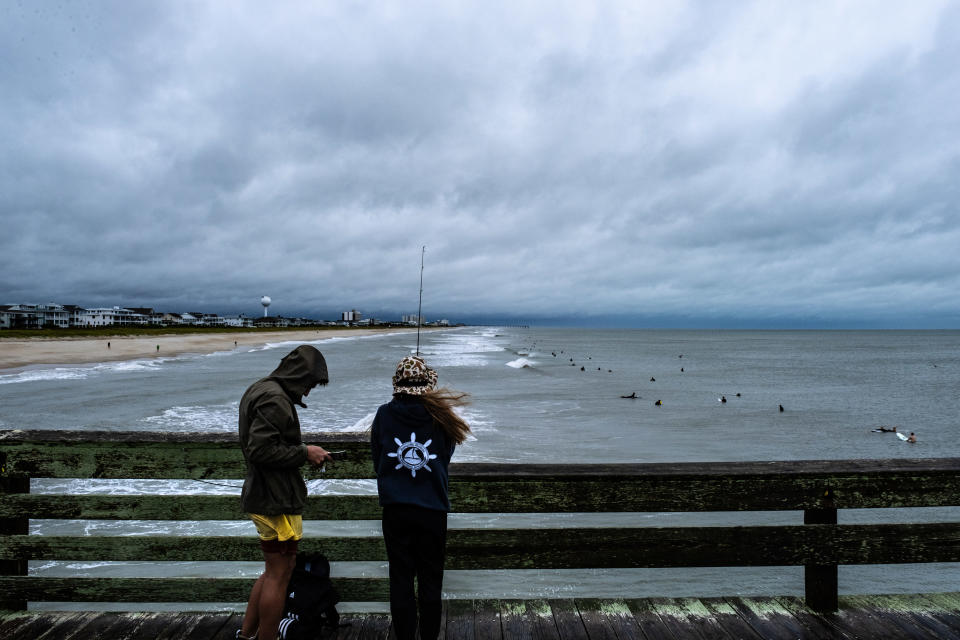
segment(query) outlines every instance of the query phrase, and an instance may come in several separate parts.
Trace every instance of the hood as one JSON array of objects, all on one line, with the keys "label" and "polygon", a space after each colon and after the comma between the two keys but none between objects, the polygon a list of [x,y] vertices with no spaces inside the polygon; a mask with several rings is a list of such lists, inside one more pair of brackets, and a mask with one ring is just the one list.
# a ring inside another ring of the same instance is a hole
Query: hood
[{"label": "hood", "polygon": [[329,380],[327,368],[324,358],[319,350],[309,345],[300,345],[284,357],[279,365],[268,377],[281,385],[293,401],[302,407],[306,408],[302,401],[303,396],[316,385],[326,385]]}]

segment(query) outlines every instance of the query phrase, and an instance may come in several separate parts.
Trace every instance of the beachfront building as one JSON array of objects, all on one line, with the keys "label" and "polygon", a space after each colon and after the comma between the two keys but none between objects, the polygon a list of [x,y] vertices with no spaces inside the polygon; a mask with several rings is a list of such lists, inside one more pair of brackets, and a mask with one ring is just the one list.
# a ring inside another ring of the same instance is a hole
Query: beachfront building
[{"label": "beachfront building", "polygon": [[401,315],[401,321],[406,324],[413,325],[421,324],[420,325],[426,324],[425,318],[416,314],[410,314],[406,315]]},{"label": "beachfront building", "polygon": [[144,308],[130,307],[129,310],[141,315],[145,318],[146,324],[153,326],[163,326],[164,313],[154,311],[154,308]]},{"label": "beachfront building", "polygon": [[272,316],[268,316],[261,318],[257,318],[253,320],[253,326],[259,328],[265,328],[286,327],[290,326],[290,320],[281,316],[274,317]]},{"label": "beachfront building", "polygon": [[0,319],[0,327],[6,328],[29,329],[38,329],[47,327],[66,328],[70,327],[70,315],[63,305],[48,303],[46,304],[25,304],[3,305],[2,310],[2,319]]},{"label": "beachfront building", "polygon": [[146,325],[148,321],[147,317],[141,314],[128,309],[115,306],[111,308],[101,308],[85,309],[79,314],[80,326],[89,327],[118,326],[137,326]]},{"label": "beachfront building", "polygon": [[243,313],[236,316],[222,316],[223,326],[232,327],[254,327],[253,319],[245,316]]},{"label": "beachfront building", "polygon": [[342,312],[341,317],[341,321],[346,322],[356,322],[362,320],[362,313],[354,309],[350,311],[346,311]]}]

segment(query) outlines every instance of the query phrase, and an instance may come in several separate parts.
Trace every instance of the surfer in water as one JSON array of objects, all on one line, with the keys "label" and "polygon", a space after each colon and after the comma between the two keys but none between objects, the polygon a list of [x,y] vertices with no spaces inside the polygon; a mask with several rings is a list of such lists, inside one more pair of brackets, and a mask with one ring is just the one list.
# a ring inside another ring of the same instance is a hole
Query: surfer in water
[{"label": "surfer in water", "polygon": [[916,436],[914,432],[911,432],[907,439],[908,444],[909,443],[916,444],[917,440]]},{"label": "surfer in water", "polygon": [[633,392],[629,395],[622,395],[621,398],[626,399],[637,399],[638,397],[636,393],[637,392]]},{"label": "surfer in water", "polygon": [[889,428],[884,425],[882,425],[877,428],[872,430],[874,432],[884,433],[888,432],[895,433],[897,432],[897,426]]}]

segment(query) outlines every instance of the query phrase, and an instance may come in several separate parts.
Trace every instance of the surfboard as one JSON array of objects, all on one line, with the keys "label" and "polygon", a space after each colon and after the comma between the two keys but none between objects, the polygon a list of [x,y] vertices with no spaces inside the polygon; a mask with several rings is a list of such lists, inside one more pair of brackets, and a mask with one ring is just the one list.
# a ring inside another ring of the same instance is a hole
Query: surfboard
[{"label": "surfboard", "polygon": [[908,440],[908,436],[904,435],[903,433],[897,432],[896,434],[902,441],[906,441]]}]

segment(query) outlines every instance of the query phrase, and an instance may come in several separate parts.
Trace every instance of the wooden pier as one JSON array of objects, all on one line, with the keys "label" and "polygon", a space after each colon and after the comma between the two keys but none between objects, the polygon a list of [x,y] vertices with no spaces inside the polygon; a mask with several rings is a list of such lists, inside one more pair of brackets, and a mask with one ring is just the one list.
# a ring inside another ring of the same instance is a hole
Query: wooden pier
[{"label": "wooden pier", "polygon": [[[874,640],[897,639],[960,639],[960,593],[897,596],[841,597],[837,613],[817,614],[796,598],[663,598],[628,600],[454,600],[446,602],[440,640],[741,640],[851,639]],[[148,640],[232,640],[241,622],[241,614],[190,613],[0,612],[0,637],[4,640]],[[368,614],[344,617],[345,626],[336,630],[326,629],[318,637],[324,640],[388,640],[393,637],[389,615]]]},{"label": "wooden pier", "polygon": [[[697,567],[804,566],[805,597],[603,600],[449,600],[445,608],[447,639],[628,640],[683,638],[960,638],[958,594],[839,597],[838,565],[960,562],[960,522],[838,524],[838,509],[960,506],[960,459],[794,461],[654,464],[451,464],[451,502],[456,513],[604,513],[801,511],[803,524],[779,525],[654,527],[626,517],[627,527],[548,527],[452,529],[448,537],[446,568],[460,571]],[[144,603],[187,602],[202,613],[206,602],[245,602],[254,579],[247,577],[52,577],[30,574],[29,561],[242,562],[262,559],[255,536],[146,536],[30,535],[29,519],[213,521],[246,519],[235,495],[68,495],[31,493],[30,478],[191,479],[201,481],[242,478],[245,469],[233,434],[0,431],[0,610],[0,638],[230,638],[240,621],[229,614],[90,613],[26,611],[32,602]],[[357,434],[314,434],[308,440],[345,453],[326,469],[325,479],[373,478],[368,441]],[[377,535],[307,537],[300,546],[305,551],[322,551],[335,562],[386,561],[382,538]],[[376,520],[380,515],[376,495],[317,495],[308,497],[304,520]],[[387,578],[333,576],[344,602],[385,602],[388,598]],[[345,639],[390,636],[388,616],[362,615],[336,635]]]}]

